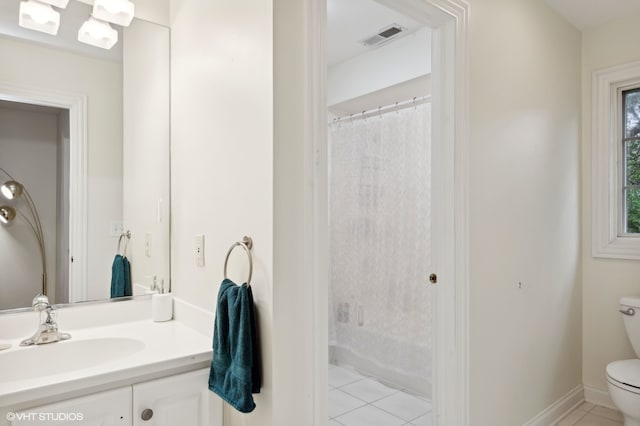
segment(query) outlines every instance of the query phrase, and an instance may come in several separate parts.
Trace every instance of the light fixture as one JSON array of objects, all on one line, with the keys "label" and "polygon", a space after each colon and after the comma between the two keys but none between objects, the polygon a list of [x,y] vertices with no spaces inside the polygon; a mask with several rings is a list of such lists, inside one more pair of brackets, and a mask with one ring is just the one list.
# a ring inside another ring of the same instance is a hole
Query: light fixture
[{"label": "light fixture", "polygon": [[92,16],[98,19],[116,24],[122,26],[129,26],[134,16],[135,5],[131,1],[127,0],[95,0],[94,3]]},{"label": "light fixture", "polygon": [[11,179],[2,185],[0,193],[8,199],[17,201],[20,196],[24,195],[23,198],[27,206],[30,217],[26,215],[18,208],[5,205],[0,206],[0,224],[7,225],[16,218],[17,214],[26,222],[36,238],[39,248],[42,267],[42,294],[47,295],[46,254],[43,231],[39,215],[34,202],[31,196],[25,187],[17,181],[4,169],[0,167],[0,172],[2,172]]},{"label": "light fixture", "polygon": [[78,40],[84,43],[105,49],[111,49],[118,40],[118,33],[106,22],[97,19],[92,16],[81,27],[78,33]]},{"label": "light fixture", "polygon": [[3,196],[8,199],[11,200],[20,196],[22,194],[23,186],[18,182],[12,180],[4,183],[0,188],[0,190]]},{"label": "light fixture", "polygon": [[60,14],[53,9],[50,4],[44,4],[35,0],[28,0],[20,2],[19,17],[19,25],[22,27],[42,32],[53,35],[57,34],[60,22]]},{"label": "light fixture", "polygon": [[59,8],[64,9],[67,7],[69,0],[38,0],[39,2],[48,4]]},{"label": "light fixture", "polygon": [[15,209],[9,206],[0,206],[0,223],[4,224],[8,224],[10,222],[15,218],[16,214]]},{"label": "light fixture", "polygon": [[[117,31],[110,27],[109,23],[128,27],[134,17],[135,6],[130,0],[79,0],[84,3],[93,4],[92,14],[88,21],[83,24],[78,33],[78,40],[89,45],[106,49],[111,49],[118,41]],[[57,34],[60,24],[60,13],[54,10],[52,6],[63,9],[67,7],[69,0],[24,0],[20,2],[19,26],[53,35]]]}]

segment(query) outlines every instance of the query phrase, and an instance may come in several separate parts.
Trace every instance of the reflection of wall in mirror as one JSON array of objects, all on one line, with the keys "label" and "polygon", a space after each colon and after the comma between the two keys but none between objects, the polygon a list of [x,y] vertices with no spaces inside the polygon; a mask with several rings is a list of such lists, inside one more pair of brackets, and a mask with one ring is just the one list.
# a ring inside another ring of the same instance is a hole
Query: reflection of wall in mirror
[{"label": "reflection of wall in mirror", "polygon": [[[83,56],[69,52],[7,37],[0,37],[0,57],[9,58],[0,68],[0,81],[16,85],[85,94],[88,100],[88,156],[87,160],[88,178],[88,253],[71,253],[74,257],[87,256],[88,274],[88,300],[108,298],[109,292],[110,270],[116,243],[109,233],[109,223],[122,218],[122,119],[122,79],[121,64]],[[31,262],[39,262],[39,258],[32,256]],[[55,259],[54,249],[48,257]]]},{"label": "reflection of wall in mirror", "polygon": [[143,290],[137,284],[149,287],[153,276],[157,277],[158,286],[164,280],[164,289],[168,292],[170,279],[169,234],[170,184],[169,180],[170,134],[170,53],[168,47],[170,43],[169,28],[140,20],[134,20],[130,26],[124,30],[123,59],[124,92],[123,175],[124,188],[123,195],[123,218],[125,228],[133,233],[126,253],[131,261],[131,270],[134,295]]}]

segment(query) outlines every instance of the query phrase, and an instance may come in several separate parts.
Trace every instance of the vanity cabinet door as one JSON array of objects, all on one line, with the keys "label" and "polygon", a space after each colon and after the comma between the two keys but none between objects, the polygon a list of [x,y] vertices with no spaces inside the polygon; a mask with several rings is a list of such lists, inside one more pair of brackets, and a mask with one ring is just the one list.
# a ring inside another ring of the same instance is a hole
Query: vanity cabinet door
[{"label": "vanity cabinet door", "polygon": [[11,420],[11,426],[17,426],[37,425],[42,426],[76,425],[89,426],[132,426],[132,387],[127,387],[67,400],[49,405],[35,407],[27,410],[8,414],[6,418]]},{"label": "vanity cabinet door", "polygon": [[133,426],[216,426],[221,424],[219,419],[221,407],[211,396],[208,386],[209,369],[204,369],[138,384],[133,386]]}]

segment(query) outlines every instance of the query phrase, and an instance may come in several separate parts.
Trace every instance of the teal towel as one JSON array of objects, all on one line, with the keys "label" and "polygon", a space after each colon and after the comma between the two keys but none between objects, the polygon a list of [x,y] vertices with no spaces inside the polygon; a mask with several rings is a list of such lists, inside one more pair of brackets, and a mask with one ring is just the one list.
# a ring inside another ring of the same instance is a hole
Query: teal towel
[{"label": "teal towel", "polygon": [[131,296],[132,294],[131,279],[130,264],[127,258],[119,254],[116,254],[112,267],[111,290],[111,298],[127,296]]},{"label": "teal towel", "polygon": [[208,388],[239,411],[245,413],[253,411],[256,406],[251,393],[259,393],[261,385],[261,368],[260,355],[254,305],[251,289],[246,283],[239,287],[229,279],[224,279],[221,285],[218,295],[213,342],[213,358],[211,364]]}]

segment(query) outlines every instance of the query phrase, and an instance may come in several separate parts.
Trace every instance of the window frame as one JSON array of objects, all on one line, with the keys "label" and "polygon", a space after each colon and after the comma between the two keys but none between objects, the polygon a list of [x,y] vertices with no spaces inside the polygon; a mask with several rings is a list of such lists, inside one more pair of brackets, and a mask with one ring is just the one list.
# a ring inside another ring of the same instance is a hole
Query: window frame
[{"label": "window frame", "polygon": [[640,185],[627,185],[627,145],[628,139],[636,139],[640,140],[640,137],[628,138],[626,135],[626,127],[627,121],[625,107],[626,106],[625,97],[626,93],[640,93],[640,82],[637,84],[632,84],[618,89],[618,97],[617,101],[618,111],[618,126],[617,139],[619,155],[618,156],[620,162],[619,185],[616,193],[619,198],[618,205],[619,209],[618,234],[619,236],[640,238],[640,232],[636,233],[627,232],[628,222],[627,197],[627,189],[640,189]]},{"label": "window frame", "polygon": [[625,174],[624,153],[624,115],[622,99],[623,92],[640,87],[640,61],[600,70],[593,73],[592,82],[592,242],[592,256],[597,257],[640,260],[640,233],[626,233],[626,201],[624,197]]}]

